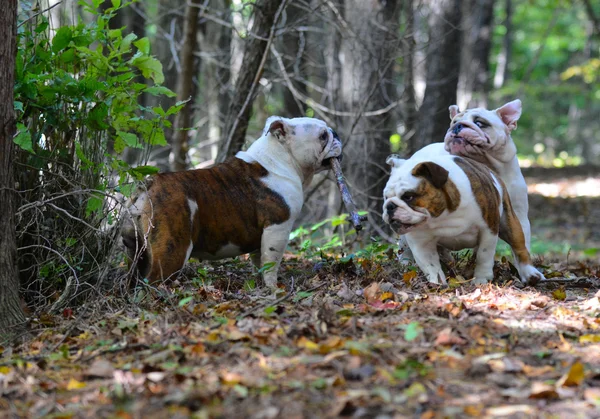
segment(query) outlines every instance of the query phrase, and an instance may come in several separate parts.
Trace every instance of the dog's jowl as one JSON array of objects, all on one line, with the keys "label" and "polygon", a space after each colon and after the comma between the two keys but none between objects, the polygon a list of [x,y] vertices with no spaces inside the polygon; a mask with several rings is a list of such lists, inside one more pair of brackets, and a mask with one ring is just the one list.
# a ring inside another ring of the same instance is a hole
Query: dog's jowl
[{"label": "dog's jowl", "polygon": [[341,143],[335,132],[322,121],[314,118],[293,118],[270,117],[267,121],[263,134],[249,149],[212,168],[160,174],[150,178],[147,187],[132,199],[122,234],[124,243],[132,260],[136,260],[139,273],[153,283],[171,277],[181,269],[190,256],[205,260],[220,259],[250,253],[256,265],[274,264],[264,274],[265,284],[270,287],[276,287],[278,268],[294,222],[303,206],[303,190],[316,172],[329,169],[329,158],[341,156]]}]

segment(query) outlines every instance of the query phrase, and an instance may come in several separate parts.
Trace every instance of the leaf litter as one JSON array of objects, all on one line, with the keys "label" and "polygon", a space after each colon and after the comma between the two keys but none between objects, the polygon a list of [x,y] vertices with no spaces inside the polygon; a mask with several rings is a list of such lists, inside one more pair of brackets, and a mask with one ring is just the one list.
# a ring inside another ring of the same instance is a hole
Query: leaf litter
[{"label": "leaf litter", "polygon": [[139,288],[129,302],[110,294],[80,307],[73,307],[68,316],[42,313],[34,320],[35,338],[20,346],[3,348],[0,363],[0,416],[76,418],[101,417],[247,417],[251,418],[300,417],[420,417],[600,417],[600,267],[592,265],[578,266],[588,272],[585,278],[559,264],[547,266],[545,272],[580,278],[571,282],[546,282],[536,288],[520,286],[504,263],[496,267],[501,282],[476,288],[463,278],[452,278],[449,288],[432,287],[414,270],[406,270],[395,263],[366,260],[314,264],[303,259],[290,259],[282,270],[287,288],[274,297],[246,282],[253,275],[244,261],[218,265],[201,282],[181,280],[152,292]]}]

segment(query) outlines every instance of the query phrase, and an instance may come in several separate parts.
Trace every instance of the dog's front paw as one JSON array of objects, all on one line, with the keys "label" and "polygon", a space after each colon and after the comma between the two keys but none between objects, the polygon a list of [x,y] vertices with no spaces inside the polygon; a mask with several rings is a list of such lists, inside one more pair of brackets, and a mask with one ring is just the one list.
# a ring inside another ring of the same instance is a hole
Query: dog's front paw
[{"label": "dog's front paw", "polygon": [[533,286],[534,285],[541,281],[544,281],[545,279],[544,275],[540,272],[532,265],[522,265],[520,271],[521,280],[524,284]]},{"label": "dog's front paw", "polygon": [[478,276],[476,275],[473,279],[472,283],[475,285],[484,285],[489,283],[493,278],[489,278],[485,276]]}]

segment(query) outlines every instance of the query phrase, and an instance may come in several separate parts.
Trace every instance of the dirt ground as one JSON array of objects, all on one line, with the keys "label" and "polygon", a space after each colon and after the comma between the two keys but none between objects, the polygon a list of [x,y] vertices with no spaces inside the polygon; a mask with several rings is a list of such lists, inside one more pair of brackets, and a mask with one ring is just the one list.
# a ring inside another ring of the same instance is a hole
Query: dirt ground
[{"label": "dirt ground", "polygon": [[[210,267],[200,286],[185,281],[153,294],[139,289],[128,304],[109,295],[59,316],[42,315],[33,325],[39,333],[35,339],[20,347],[4,349],[0,372],[0,416],[5,417],[116,417],[129,418],[202,417],[250,417],[254,418],[299,417],[507,417],[600,418],[600,335],[599,266],[580,265],[569,271],[574,277],[590,277],[570,282],[549,282],[532,289],[511,280],[507,263],[498,263],[497,270],[507,281],[478,288],[454,279],[449,288],[432,288],[412,270],[401,271],[395,263],[370,261],[310,263],[290,258],[283,269],[287,288],[276,301],[258,290],[249,290],[245,278],[253,275],[248,261]],[[566,275],[564,266],[549,266],[545,272]]]},{"label": "dirt ground", "polygon": [[533,229],[539,243],[565,243],[580,246],[567,259],[559,246],[537,260],[549,281],[530,288],[521,285],[505,258],[496,263],[497,282],[476,288],[461,276],[470,261],[462,260],[453,269],[449,288],[429,286],[414,268],[400,266],[389,251],[347,261],[324,256],[306,260],[289,256],[282,266],[283,286],[276,297],[253,287],[260,281],[247,260],[188,267],[186,279],[155,290],[145,286],[123,297],[109,290],[84,304],[55,315],[43,313],[32,319],[32,339],[21,346],[0,348],[0,417],[109,418],[184,418],[188,417],[269,418],[361,417],[394,418],[600,418],[600,265],[596,256],[586,258],[584,251],[600,244],[600,218],[598,197],[554,198],[535,195],[530,198]]}]

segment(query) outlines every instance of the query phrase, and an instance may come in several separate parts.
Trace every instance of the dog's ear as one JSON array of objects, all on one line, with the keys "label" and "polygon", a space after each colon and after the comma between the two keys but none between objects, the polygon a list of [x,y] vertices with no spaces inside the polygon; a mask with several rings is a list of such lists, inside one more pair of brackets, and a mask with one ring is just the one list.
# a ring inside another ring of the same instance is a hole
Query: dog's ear
[{"label": "dog's ear", "polygon": [[394,169],[398,168],[403,165],[406,160],[401,158],[396,154],[391,154],[393,155],[389,155],[386,159],[386,163]]},{"label": "dog's ear", "polygon": [[270,134],[274,136],[278,140],[282,142],[284,141],[289,131],[289,126],[284,120],[279,117],[271,117],[267,119],[265,126],[265,134]]},{"label": "dog's ear", "polygon": [[522,102],[518,99],[507,103],[501,107],[495,110],[497,114],[508,127],[510,131],[511,131],[517,128],[517,122],[521,116],[522,110]]},{"label": "dog's ear", "polygon": [[449,172],[438,164],[431,162],[423,162],[415,166],[412,171],[412,175],[417,177],[421,177],[431,182],[433,186],[439,189],[443,188],[447,181],[448,180]]},{"label": "dog's ear", "polygon": [[458,105],[451,105],[449,108],[449,113],[451,121],[460,111]]}]

